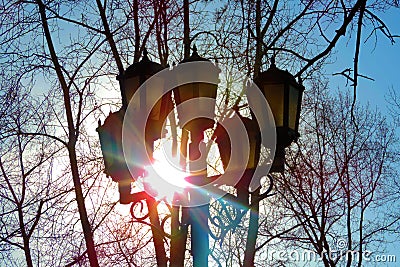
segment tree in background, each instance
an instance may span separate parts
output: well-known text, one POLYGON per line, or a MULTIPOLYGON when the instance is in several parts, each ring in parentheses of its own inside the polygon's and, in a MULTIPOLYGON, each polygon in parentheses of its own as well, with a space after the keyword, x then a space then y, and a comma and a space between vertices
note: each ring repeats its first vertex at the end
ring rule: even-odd
POLYGON ((3 94, 1 100, 1 106, 7 108, 3 111, 8 116, 1 116, 1 126, 0 136, 1 142, 0 165, 0 177, 1 181, 0 194, 1 211, 0 222, 0 237, 2 249, 2 257, 5 264, 10 266, 16 263, 23 265, 22 261, 28 266, 34 266, 35 261, 41 257, 45 258, 45 251, 40 250, 37 244, 43 245, 51 227, 58 227, 51 222, 55 212, 54 208, 57 204, 68 191, 60 181, 56 181, 54 161, 59 154, 60 148, 54 140, 49 140, 47 136, 52 134, 54 130, 51 123, 54 119, 49 102, 41 102, 31 96, 29 90, 22 85, 9 80, 2 83, 3 94), (25 262, 20 258, 21 254, 25 256, 25 262))
POLYGON ((323 266, 362 266, 378 252, 382 243, 398 226, 399 219, 397 210, 391 203, 398 202, 399 194, 393 187, 396 183, 396 172, 395 167, 398 160, 396 152, 397 140, 394 133, 394 127, 377 111, 357 105, 354 111, 356 122, 352 121, 352 99, 348 93, 340 92, 336 94, 329 93, 326 88, 317 88, 309 93, 303 115, 302 136, 294 149, 289 150, 287 175, 274 177, 277 195, 270 199, 269 205, 285 220, 290 219, 286 224, 279 223, 278 227, 273 228, 271 221, 267 218, 261 234, 266 241, 259 247, 265 246, 278 250, 297 251, 300 255, 295 255, 288 259, 296 260, 297 256, 304 261, 301 252, 312 251, 318 260, 321 255, 323 266))

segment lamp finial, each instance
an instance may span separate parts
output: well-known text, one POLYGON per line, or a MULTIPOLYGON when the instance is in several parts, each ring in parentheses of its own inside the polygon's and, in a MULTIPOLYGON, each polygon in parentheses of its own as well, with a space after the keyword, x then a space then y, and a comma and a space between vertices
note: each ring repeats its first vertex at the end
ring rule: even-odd
POLYGON ((303 85, 303 80, 299 75, 298 79, 298 83, 301 85, 303 85))
POLYGON ((271 67, 275 67, 274 68, 276 67, 275 60, 275 55, 271 57, 271 67))
POLYGON ((148 52, 146 48, 144 48, 143 52, 143 56, 142 60, 147 61, 149 61, 148 54, 148 52))

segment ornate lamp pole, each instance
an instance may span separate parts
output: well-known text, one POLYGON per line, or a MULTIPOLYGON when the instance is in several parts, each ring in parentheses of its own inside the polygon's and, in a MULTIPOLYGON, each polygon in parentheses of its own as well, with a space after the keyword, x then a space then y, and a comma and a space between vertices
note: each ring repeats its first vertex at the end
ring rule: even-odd
MULTIPOLYGON (((183 131, 190 131, 191 141, 189 148, 189 169, 192 174, 207 179, 207 173, 205 158, 200 160, 201 154, 200 148, 203 146, 204 131, 213 127, 215 123, 213 119, 215 116, 215 105, 210 105, 209 101, 204 101, 204 98, 211 99, 214 103, 217 95, 217 89, 219 69, 215 67, 214 75, 213 79, 215 83, 196 82, 182 85, 174 89, 174 96, 177 108, 179 123, 183 131), (201 114, 202 117, 190 118, 194 114, 201 114), (189 105, 185 105, 185 101, 190 101, 189 105)), ((208 266, 208 260, 209 241, 208 232, 209 204, 196 207, 190 209, 190 219, 192 237, 191 239, 193 260, 194 266, 208 266)), ((197 52, 197 48, 194 45, 192 55, 188 58, 182 61, 181 64, 208 60, 199 56, 197 52)), ((209 202, 206 195, 193 188, 190 192, 191 199, 199 202, 201 197, 205 202, 209 202)), ((197 71, 193 70, 191 74, 193 75, 193 80, 197 80, 197 71)), ((179 75, 184 75, 184 73, 178 73, 177 81, 184 78, 179 75)))
MULTIPOLYGON (((149 60, 146 51, 142 60, 128 67, 124 74, 117 77, 124 92, 123 107, 118 111, 109 115, 102 126, 99 121, 98 131, 105 164, 105 173, 119 184, 120 204, 132 204, 132 210, 139 201, 147 200, 148 215, 140 218, 133 217, 140 221, 149 217, 151 223, 158 266, 167 266, 167 259, 164 248, 163 233, 165 219, 160 223, 157 207, 158 202, 145 192, 131 194, 131 183, 138 177, 145 177, 144 168, 139 161, 136 168, 128 170, 122 147, 122 123, 128 103, 139 114, 150 107, 151 111, 146 123, 144 136, 140 137, 145 141, 148 154, 152 155, 154 141, 163 137, 163 126, 168 114, 173 108, 171 92, 163 93, 164 81, 155 79, 152 83, 143 85, 150 77, 163 69, 160 65, 149 60), (150 94, 163 95, 153 106, 148 107, 148 98, 152 98, 150 94), (147 87, 140 91, 140 96, 132 101, 132 96, 142 85, 147 87)), ((222 225, 218 214, 210 216, 208 204, 190 208, 189 214, 183 215, 171 224, 173 233, 185 223, 191 224, 191 247, 194 266, 208 266, 209 244, 209 233, 214 238, 223 238, 227 232, 235 228, 247 210, 256 204, 249 201, 251 180, 259 163, 262 140, 260 133, 263 117, 243 117, 235 107, 236 113, 244 127, 248 140, 249 154, 244 156, 240 151, 232 151, 232 141, 226 129, 218 124, 213 136, 218 146, 224 169, 229 165, 237 166, 241 162, 246 161, 245 170, 238 181, 224 180, 225 184, 236 188, 236 196, 228 193, 221 202, 223 214, 228 212, 226 205, 240 205, 240 209, 234 207, 235 213, 230 225, 222 225), (220 237, 213 235, 209 229, 209 219, 214 226, 220 227, 220 237), (182 222, 188 217, 190 218, 188 222, 182 222), (234 158, 231 154, 238 154, 234 158)), ((205 158, 200 160, 204 131, 214 127, 214 112, 219 70, 215 65, 213 83, 197 82, 183 84, 173 89, 180 127, 190 133, 191 141, 189 148, 189 168, 194 184, 210 181, 219 177, 207 177, 205 158), (214 105, 201 100, 210 99, 214 105), (203 115, 192 118, 193 113, 203 115), (188 106, 185 102, 191 102, 188 106)), ((302 95, 304 88, 289 72, 278 69, 273 59, 270 69, 259 74, 255 80, 269 104, 276 124, 277 148, 271 172, 284 172, 284 149, 299 137, 298 131, 299 117, 302 95)), ((171 241, 171 258, 177 253, 177 260, 171 259, 171 266, 182 266, 186 240, 186 236, 178 242, 171 241)), ((188 191, 193 202, 202 198, 203 203, 209 203, 209 196, 194 188, 188 191)), ((195 47, 191 56, 180 64, 207 60, 199 56, 195 47)), ((251 92, 247 92, 249 101, 254 105, 261 105, 263 99, 252 98, 251 92)), ((195 76, 200 74, 192 69, 193 80, 197 80, 195 76)), ((272 180, 269 189, 262 195, 266 196, 272 188, 272 180)), ((229 124, 231 119, 227 118, 224 124, 229 124)), ((175 79, 184 79, 178 75, 175 79)))
MULTIPOLYGON (((145 49, 141 62, 134 63, 127 68, 125 72, 117 77, 121 87, 122 97, 122 108, 118 111, 109 115, 102 126, 99 120, 98 130, 105 166, 105 172, 107 176, 111 176, 119 184, 120 204, 129 204, 136 201, 138 194, 131 194, 131 183, 139 177, 145 177, 144 163, 149 154, 152 159, 154 141, 163 137, 164 133, 163 129, 163 125, 169 113, 173 108, 173 104, 170 91, 164 94, 164 81, 161 79, 151 79, 150 83, 145 83, 148 79, 160 71, 164 69, 161 65, 150 60, 145 49), (136 158, 135 167, 128 169, 122 146, 122 124, 128 104, 139 114, 145 114, 146 109, 151 108, 151 110, 145 126, 145 136, 139 136, 138 133, 134 133, 133 138, 137 138, 139 142, 144 141, 146 148, 147 155, 140 155, 136 158), (149 100, 155 95, 164 95, 154 105, 150 105, 149 100), (147 87, 139 91, 139 97, 131 98, 142 85, 147 87)), ((150 196, 146 194, 139 194, 142 198, 146 199, 148 207, 157 259, 158 266, 166 266, 167 262, 159 218, 157 210, 157 202, 150 196)))

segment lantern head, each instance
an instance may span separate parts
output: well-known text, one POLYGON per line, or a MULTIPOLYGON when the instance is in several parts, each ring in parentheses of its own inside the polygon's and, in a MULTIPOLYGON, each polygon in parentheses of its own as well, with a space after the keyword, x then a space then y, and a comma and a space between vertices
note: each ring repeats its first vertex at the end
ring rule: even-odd
POLYGON ((164 85, 165 81, 159 77, 154 77, 148 81, 148 79, 160 71, 164 69, 161 65, 150 60, 146 50, 144 50, 143 59, 139 62, 134 63, 127 68, 123 75, 116 76, 123 90, 123 103, 126 109, 128 104, 133 105, 132 109, 137 110, 139 116, 140 113, 145 114, 146 110, 151 109, 146 125, 146 140, 156 140, 163 137, 164 133, 163 126, 168 114, 173 110, 173 104, 170 91, 165 93, 164 90, 164 85), (146 81, 144 90, 140 90, 140 95, 133 98, 133 96, 136 92, 146 81), (159 96, 163 96, 156 102, 155 106, 151 104, 152 100, 159 96))
MULTIPOLYGON (((180 105, 184 102, 190 100, 196 100, 196 98, 209 98, 215 101, 217 94, 217 88, 219 72, 220 72, 219 68, 213 65, 212 74, 215 83, 197 82, 188 83, 177 87, 173 91, 178 113, 179 122, 181 127, 193 132, 201 133, 205 130, 214 127, 214 120, 212 119, 215 115, 215 104, 210 106, 210 102, 200 101, 194 101, 189 105, 180 105), (194 114, 203 114, 203 117, 197 117, 194 119, 188 119, 194 114)), ((188 58, 179 63, 180 64, 199 61, 209 62, 209 60, 199 56, 197 52, 196 46, 194 46, 192 55, 188 58)), ((190 74, 195 79, 205 75, 203 75, 194 69, 190 74)), ((187 77, 179 77, 185 73, 178 73, 177 81, 182 80, 187 77)))
POLYGON ((277 146, 275 159, 271 171, 283 172, 284 154, 284 148, 288 146, 299 137, 298 129, 302 96, 304 90, 304 86, 296 81, 293 75, 292 75, 287 71, 281 70, 276 67, 274 58, 273 57, 271 66, 267 71, 259 73, 255 80, 255 82, 261 90, 269 105, 274 116, 277 134, 277 146))
POLYGON ((135 170, 131 169, 135 173, 131 173, 128 168, 125 159, 122 146, 122 127, 124 115, 124 110, 121 110, 111 114, 105 120, 102 126, 99 120, 99 127, 96 129, 99 135, 100 143, 104 161, 105 167, 104 173, 109 177, 111 176, 113 180, 119 184, 120 196, 120 201, 123 205, 129 203, 128 199, 129 199, 131 187, 131 183, 136 178, 143 175, 144 171, 139 165, 135 170))
MULTIPOLYGON (((257 122, 253 119, 241 116, 239 113, 237 113, 246 130, 246 135, 248 138, 248 143, 246 142, 241 143, 239 140, 231 140, 227 132, 224 127, 220 124, 218 124, 214 133, 215 142, 217 143, 221 158, 224 170, 226 170, 228 164, 233 164, 233 169, 234 167, 241 164, 239 162, 247 162, 246 170, 243 176, 239 182, 234 186, 238 188, 246 188, 247 191, 252 178, 250 174, 254 172, 254 170, 257 166, 260 158, 261 142, 261 134, 257 122), (247 147, 240 147, 241 144, 244 145, 249 145, 249 151, 248 158, 242 158, 246 156, 240 152, 247 150, 247 147), (239 163, 231 162, 233 158, 231 157, 232 153, 236 153, 239 158, 236 159, 238 162, 239 163), (234 141, 239 143, 235 146, 241 151, 232 151, 232 142, 234 141)), ((228 118, 224 125, 234 125, 233 119, 228 118)))

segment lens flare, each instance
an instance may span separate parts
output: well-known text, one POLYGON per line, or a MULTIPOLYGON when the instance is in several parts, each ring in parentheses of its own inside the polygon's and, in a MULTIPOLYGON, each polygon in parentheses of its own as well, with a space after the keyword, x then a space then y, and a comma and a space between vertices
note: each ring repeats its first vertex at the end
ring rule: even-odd
POLYGON ((190 175, 190 173, 186 172, 178 167, 180 165, 173 162, 175 162, 174 158, 167 158, 164 153, 160 153, 159 155, 155 156, 153 163, 149 166, 145 166, 146 174, 143 179, 143 183, 145 191, 152 196, 157 199, 163 199, 172 204, 173 197, 175 193, 181 194, 186 189, 192 186, 192 185, 184 179, 190 175))

